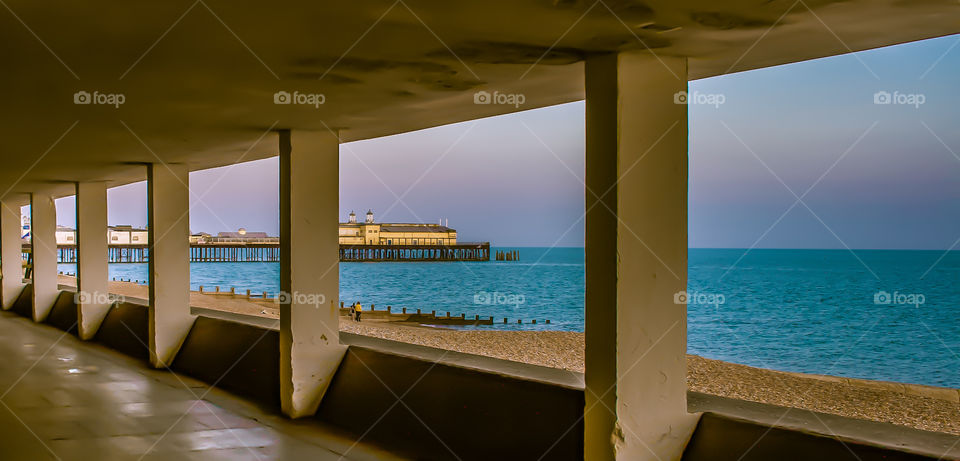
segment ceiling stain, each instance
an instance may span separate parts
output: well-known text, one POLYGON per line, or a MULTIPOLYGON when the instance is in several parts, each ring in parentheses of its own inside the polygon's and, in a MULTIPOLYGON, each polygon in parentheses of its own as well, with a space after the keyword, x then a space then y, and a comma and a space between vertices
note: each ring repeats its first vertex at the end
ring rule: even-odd
POLYGON ((363 83, 363 80, 343 75, 330 73, 326 73, 319 71, 296 71, 283 74, 286 79, 309 80, 322 80, 329 83, 346 85, 344 84, 356 84, 363 83))
MULTIPOLYGON (((586 53, 580 49, 565 47, 552 47, 511 42, 471 41, 453 47, 453 54, 466 62, 490 64, 527 64, 562 65, 571 64, 585 59, 586 53)), ((446 48, 428 53, 428 57, 450 57, 451 53, 446 48)))
POLYGON ((634 0, 607 0, 603 3, 623 21, 627 23, 648 20, 654 19, 654 10, 645 3, 634 0))
POLYGON ((615 35, 611 36, 599 36, 591 38, 586 44, 592 52, 608 52, 626 49, 640 48, 645 49, 658 49, 670 47, 672 43, 669 39, 662 36, 630 35, 615 35))
POLYGON ((461 78, 454 76, 444 76, 438 77, 427 74, 413 78, 409 81, 424 86, 430 89, 445 91, 465 91, 487 83, 479 80, 468 78, 461 78))
POLYGON ((330 56, 325 57, 298 59, 291 64, 295 67, 310 67, 329 72, 335 69, 340 69, 364 72, 379 72, 391 70, 411 70, 419 72, 431 72, 455 74, 456 70, 442 63, 417 61, 405 61, 399 60, 346 57, 340 59, 330 56))
POLYGON ((768 19, 749 18, 732 13, 716 12, 693 12, 690 17, 693 21, 705 27, 722 30, 768 27, 775 25, 776 21, 768 19))

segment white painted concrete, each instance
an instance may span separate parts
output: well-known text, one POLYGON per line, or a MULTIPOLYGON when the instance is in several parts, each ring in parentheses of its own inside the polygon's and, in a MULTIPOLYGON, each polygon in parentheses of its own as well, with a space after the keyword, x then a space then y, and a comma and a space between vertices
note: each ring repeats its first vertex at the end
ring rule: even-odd
POLYGON ((21 229, 21 206, 19 202, 5 199, 0 201, 0 276, 0 285, 0 304, 4 310, 10 309, 23 289, 23 270, 21 256, 22 252, 21 229))
POLYGON ((339 194, 339 141, 335 134, 328 132, 293 132, 284 130, 279 133, 280 149, 281 295, 286 297, 280 305, 281 381, 281 402, 284 413, 294 418, 312 415, 316 410, 346 350, 339 342, 338 316, 339 264, 338 224, 339 194))
POLYGON ((40 323, 45 320, 59 295, 57 265, 56 224, 56 209, 54 199, 52 195, 41 193, 32 193, 30 197, 31 205, 31 234, 33 265, 32 283, 33 287, 33 320, 40 323))
POLYGON ((76 214, 78 257, 77 271, 78 283, 78 328, 80 339, 92 339, 111 306, 108 295, 108 244, 104 236, 107 225, 107 205, 106 182, 83 182, 76 185, 76 214))
POLYGON ((674 103, 674 94, 687 88, 686 58, 655 57, 644 52, 590 58, 586 66, 586 209, 586 373, 585 454, 587 460, 679 460, 698 418, 686 412, 686 308, 674 303, 674 295, 687 289, 687 106, 674 103))
POLYGON ((190 312, 189 300, 190 276, 189 251, 189 170, 186 164, 147 164, 149 267, 149 344, 151 364, 156 367, 168 366, 176 355, 195 319, 190 312))

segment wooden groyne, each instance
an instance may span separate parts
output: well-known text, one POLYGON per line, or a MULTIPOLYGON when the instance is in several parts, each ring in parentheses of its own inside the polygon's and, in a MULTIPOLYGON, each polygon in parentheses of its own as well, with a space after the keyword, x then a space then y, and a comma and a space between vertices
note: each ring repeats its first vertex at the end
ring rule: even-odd
POLYGON ((508 251, 497 251, 495 257, 495 261, 519 261, 520 259, 519 250, 510 250, 508 251))
MULTIPOLYGON (((490 261, 490 242, 460 243, 449 245, 340 245, 339 258, 340 262, 429 261, 490 261)), ((280 262, 280 243, 253 243, 231 242, 229 243, 211 243, 190 244, 190 262, 280 262)), ((147 245, 125 244, 110 244, 108 248, 108 263, 146 263, 149 259, 149 249, 147 245)), ((57 245, 57 263, 76 263, 78 254, 76 245, 57 245)), ((24 259, 28 259, 32 249, 31 244, 23 244, 24 259)))
MULTIPOLYGON (((452 315, 450 311, 446 311, 444 315, 438 315, 436 310, 426 312, 419 309, 408 309, 404 307, 398 311, 389 306, 384 309, 377 310, 375 305, 371 304, 367 307, 362 305, 362 314, 361 319, 369 319, 384 320, 392 322, 407 322, 428 325, 443 325, 458 326, 481 325, 492 325, 500 322, 492 316, 482 317, 478 315, 468 316, 462 313, 458 316, 452 315)), ((350 306, 345 306, 341 301, 340 314, 344 316, 349 316, 351 312, 350 306)), ((503 318, 501 323, 506 324, 513 323, 520 324, 524 323, 522 319, 517 319, 514 323, 507 318, 503 318)), ((534 325, 538 323, 536 318, 527 322, 534 325)), ((543 324, 551 324, 550 320, 546 319, 543 324)))

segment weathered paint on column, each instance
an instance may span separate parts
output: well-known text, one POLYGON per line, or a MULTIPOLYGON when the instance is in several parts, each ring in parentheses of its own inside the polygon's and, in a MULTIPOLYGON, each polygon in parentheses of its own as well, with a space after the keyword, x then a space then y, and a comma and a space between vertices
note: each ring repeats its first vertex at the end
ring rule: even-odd
POLYGON ((171 364, 191 327, 195 318, 190 312, 189 300, 190 276, 189 253, 189 171, 186 164, 148 164, 148 201, 149 295, 149 343, 151 364, 159 368, 171 364))
POLYGON ((10 200, 5 197, 0 203, 0 275, 2 275, 0 295, 2 299, 2 308, 6 310, 10 309, 22 291, 24 285, 23 280, 21 226, 21 202, 14 200, 10 200))
POLYGON ((279 133, 280 150, 280 210, 281 284, 280 330, 281 358, 281 400, 283 413, 295 418, 314 414, 346 350, 339 342, 338 320, 339 260, 338 227, 339 215, 339 139, 330 132, 293 132, 284 130, 279 133))
POLYGON ((687 89, 686 60, 637 52, 589 58, 586 64, 586 296, 586 368, 585 457, 589 460, 679 460, 698 418, 686 412, 686 305, 674 304, 674 295, 687 289, 687 106, 674 102, 674 94, 687 89))
POLYGON ((45 320, 53 306, 59 294, 57 264, 56 225, 56 209, 54 199, 52 195, 40 193, 32 193, 30 197, 31 203, 31 234, 33 269, 32 281, 33 289, 33 321, 40 322, 45 320))
POLYGON ((107 230, 107 203, 106 182, 90 182, 76 184, 76 213, 78 256, 77 268, 78 290, 78 328, 80 338, 86 340, 93 338, 112 304, 108 300, 108 243, 105 237, 107 230))

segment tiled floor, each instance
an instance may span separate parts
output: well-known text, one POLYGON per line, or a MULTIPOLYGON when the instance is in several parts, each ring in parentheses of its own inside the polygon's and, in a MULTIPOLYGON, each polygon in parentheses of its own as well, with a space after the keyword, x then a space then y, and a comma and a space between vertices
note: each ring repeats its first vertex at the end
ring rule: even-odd
POLYGON ((145 364, 94 344, 84 343, 49 326, 38 325, 9 313, 0 315, 0 460, 151 460, 382 459, 394 457, 311 422, 292 422, 217 389, 210 390, 200 382, 164 371, 148 369, 145 364))

